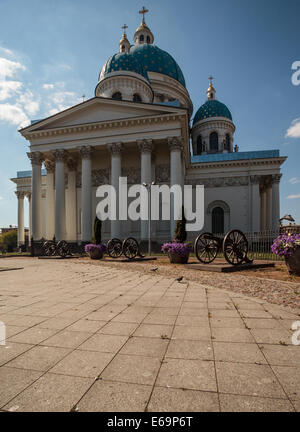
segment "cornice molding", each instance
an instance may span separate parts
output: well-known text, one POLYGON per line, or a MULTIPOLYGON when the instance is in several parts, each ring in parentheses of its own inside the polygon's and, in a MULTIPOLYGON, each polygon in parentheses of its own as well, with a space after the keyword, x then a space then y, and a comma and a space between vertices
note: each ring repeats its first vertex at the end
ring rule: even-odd
POLYGON ((275 165, 280 166, 288 157, 278 157, 280 158, 258 159, 249 159, 233 161, 208 162, 203 162, 191 163, 188 165, 188 169, 199 169, 218 168, 239 167, 248 166, 246 167, 252 166, 275 165))
POLYGON ((28 140, 31 140, 37 138, 43 138, 78 133, 95 131, 102 130, 109 130, 118 128, 122 127, 143 126, 149 124, 158 124, 166 122, 173 122, 177 120, 186 122, 186 114, 178 113, 172 114, 163 114, 143 117, 123 119, 82 124, 71 126, 64 126, 60 127, 34 131, 28 132, 25 131, 20 133, 28 140))

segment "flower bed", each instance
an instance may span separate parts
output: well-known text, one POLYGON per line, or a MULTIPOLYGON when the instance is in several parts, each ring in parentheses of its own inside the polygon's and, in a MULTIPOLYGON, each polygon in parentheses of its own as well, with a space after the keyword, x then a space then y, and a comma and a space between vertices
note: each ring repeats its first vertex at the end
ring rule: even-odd
POLYGON ((288 269, 290 273, 294 273, 300 276, 300 233, 296 234, 291 235, 287 234, 283 234, 277 237, 274 241, 272 247, 272 252, 277 255, 284 257, 288 269))
POLYGON ((85 252, 93 259, 101 259, 106 251, 106 245, 102 244, 89 244, 85 245, 85 252))
POLYGON ((189 255, 190 253, 193 249, 191 245, 187 243, 175 242, 169 242, 171 243, 167 243, 163 244, 161 249, 163 253, 167 253, 171 263, 187 263, 188 261, 189 255))

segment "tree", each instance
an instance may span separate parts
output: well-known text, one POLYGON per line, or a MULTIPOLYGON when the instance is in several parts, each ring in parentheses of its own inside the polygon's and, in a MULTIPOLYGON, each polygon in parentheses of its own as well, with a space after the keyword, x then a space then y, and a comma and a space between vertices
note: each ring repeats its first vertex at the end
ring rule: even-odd
POLYGON ((187 237, 186 224, 186 219, 184 213, 184 209, 182 209, 182 219, 177 221, 174 233, 174 240, 177 242, 185 243, 187 237))
POLYGON ((102 226, 102 222, 96 215, 94 222, 93 239, 93 243, 97 244, 101 244, 102 237, 101 234, 102 226))
POLYGON ((0 239, 0 248, 2 251, 9 252, 13 252, 13 251, 17 246, 17 230, 12 230, 1 234, 0 239))

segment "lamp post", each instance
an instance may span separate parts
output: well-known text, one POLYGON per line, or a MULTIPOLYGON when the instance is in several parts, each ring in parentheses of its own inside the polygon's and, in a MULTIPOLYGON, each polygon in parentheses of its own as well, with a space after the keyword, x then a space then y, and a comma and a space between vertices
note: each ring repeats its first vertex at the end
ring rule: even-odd
POLYGON ((156 185, 155 184, 154 180, 152 183, 143 183, 143 186, 147 189, 148 197, 148 255, 151 256, 151 189, 152 185, 156 185))

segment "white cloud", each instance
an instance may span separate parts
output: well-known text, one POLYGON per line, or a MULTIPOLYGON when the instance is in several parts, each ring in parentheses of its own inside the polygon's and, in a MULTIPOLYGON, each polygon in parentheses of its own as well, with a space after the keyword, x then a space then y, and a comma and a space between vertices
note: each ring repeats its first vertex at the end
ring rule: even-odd
POLYGON ((3 200, 3 197, 0 196, 0 201, 3 200))
POLYGON ((23 108, 23 109, 27 111, 29 115, 34 115, 39 111, 40 105, 38 99, 34 97, 33 93, 29 90, 27 90, 22 94, 20 95, 17 101, 17 105, 20 106, 20 104, 23 108))
POLYGON ((19 91, 20 90, 22 86, 22 82, 18 81, 7 81, 5 80, 1 81, 0 79, 0 101, 8 99, 15 95, 15 93, 19 91))
POLYGON ((65 63, 61 63, 63 64, 59 64, 58 67, 60 67, 62 69, 66 70, 70 70, 72 69, 71 66, 65 63))
POLYGON ((292 122, 290 127, 288 129, 286 133, 285 137, 294 138, 300 138, 300 118, 297 118, 292 122))
POLYGON ((30 123, 29 119, 26 114, 22 109, 22 108, 15 105, 10 104, 6 103, 7 104, 0 104, 0 121, 5 121, 16 125, 20 127, 24 127, 30 123))
POLYGON ((11 50, 4 47, 0 47, 0 51, 4 53, 6 55, 11 56, 15 55, 13 53, 13 51, 11 51, 11 50))
POLYGON ((77 97, 75 93, 74 92, 64 91, 57 91, 52 94, 49 98, 49 115, 53 115, 60 111, 62 111, 70 107, 79 103, 80 103, 81 99, 77 97))
POLYGON ((290 195, 286 198, 291 199, 299 199, 300 198, 300 194, 295 194, 297 195, 290 195))
POLYGON ((43 84, 43 88, 47 90, 53 89, 54 88, 54 84, 43 84))
POLYGON ((290 179, 289 178, 289 182, 292 184, 295 184, 300 183, 300 179, 295 177, 294 177, 290 179))
POLYGON ((3 57, 0 57, 0 79, 6 78, 9 77, 13 77, 17 70, 26 70, 25 66, 18 62, 13 61, 7 59, 3 57))

